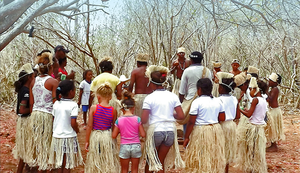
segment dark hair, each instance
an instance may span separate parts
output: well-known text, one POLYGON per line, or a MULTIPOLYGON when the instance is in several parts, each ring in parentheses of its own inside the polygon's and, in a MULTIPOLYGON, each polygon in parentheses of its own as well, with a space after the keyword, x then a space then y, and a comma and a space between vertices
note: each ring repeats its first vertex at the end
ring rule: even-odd
POLYGON ((113 67, 113 63, 112 62, 107 60, 103 60, 103 61, 99 63, 99 67, 100 67, 102 73, 105 72, 112 71, 114 66, 113 67))
POLYGON ((83 74, 83 80, 87 79, 86 78, 86 76, 88 72, 92 72, 92 70, 90 69, 88 69, 84 71, 83 74))
POLYGON ((248 67, 245 67, 243 71, 248 71, 248 67))
POLYGON ((201 63, 203 59, 203 54, 197 51, 195 51, 190 54, 192 55, 189 55, 190 59, 195 63, 201 63))
POLYGON ((268 89, 268 87, 267 83, 263 82, 265 81, 259 80, 258 79, 257 84, 261 91, 261 94, 266 94, 268 89))
POLYGON ((60 99, 59 97, 60 93, 63 97, 66 97, 70 91, 75 89, 74 81, 66 79, 66 80, 61 81, 58 86, 56 90, 56 98, 59 102, 60 99))
POLYGON ((29 76, 33 75, 31 74, 25 75, 27 74, 26 72, 22 70, 19 74, 18 77, 24 76, 22 78, 18 78, 20 79, 14 82, 15 92, 19 92, 19 91, 22 87, 28 80, 29 76))
POLYGON ((211 96, 212 88, 212 81, 208 78, 202 78, 198 80, 197 83, 197 89, 200 89, 201 87, 202 95, 204 95, 211 96))
POLYGON ((254 73, 248 73, 252 75, 250 76, 257 78, 258 80, 258 74, 254 73))
POLYGON ((38 52, 37 56, 41 56, 44 52, 48 52, 51 53, 51 51, 47 49, 42 50, 39 54, 38 52))
POLYGON ((58 60, 60 66, 63 62, 65 62, 67 58, 65 56, 64 58, 59 58, 58 60))
POLYGON ((121 103, 121 104, 124 110, 125 109, 131 108, 135 106, 135 100, 133 99, 134 95, 130 92, 126 90, 123 92, 123 99, 121 103))
POLYGON ((157 83, 164 83, 166 81, 167 75, 166 73, 162 73, 158 71, 155 71, 151 73, 151 80, 157 83))
POLYGON ((280 84, 282 80, 282 79, 281 75, 277 74, 278 78, 277 79, 277 83, 280 84))
POLYGON ((147 66, 148 64, 148 62, 137 61, 137 62, 139 65, 143 65, 147 66))
POLYGON ((234 82, 234 78, 224 78, 223 77, 222 82, 219 86, 224 88, 225 92, 228 93, 232 91, 236 87, 236 83, 234 82), (227 85, 224 85, 225 84, 227 85))
POLYGON ((192 62, 193 60, 193 63, 201 63, 202 61, 202 59, 198 58, 190 58, 192 62))

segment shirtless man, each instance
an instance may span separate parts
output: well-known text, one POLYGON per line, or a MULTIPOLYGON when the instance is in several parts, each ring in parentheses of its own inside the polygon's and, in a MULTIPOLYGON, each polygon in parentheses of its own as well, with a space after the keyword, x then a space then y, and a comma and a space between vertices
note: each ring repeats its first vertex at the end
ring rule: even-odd
POLYGON ((236 59, 235 58, 231 64, 232 68, 232 71, 229 72, 235 75, 233 76, 237 76, 236 75, 241 73, 242 72, 238 69, 240 65, 239 60, 236 59))
POLYGON ((270 151, 276 151, 278 150, 276 142, 280 140, 284 140, 285 137, 283 131, 282 113, 278 103, 278 97, 280 92, 278 87, 277 87, 281 82, 281 76, 275 73, 272 73, 269 78, 268 82, 270 88, 271 86, 271 90, 268 94, 268 96, 267 100, 269 104, 269 109, 267 114, 268 116, 267 126, 266 135, 269 142, 271 142, 271 146, 267 149, 268 153, 270 151))
POLYGON ((174 73, 176 69, 176 79, 173 88, 172 92, 179 96, 179 91, 181 80, 182 75, 184 70, 191 65, 191 61, 185 58, 185 49, 184 47, 180 47, 179 49, 178 47, 177 53, 178 59, 175 60, 172 64, 172 66, 170 72, 173 73, 174 73))
POLYGON ((217 77, 216 78, 216 73, 221 71, 221 69, 222 63, 218 61, 213 61, 213 68, 214 66, 213 73, 213 85, 212 94, 214 97, 218 97, 219 95, 219 90, 218 92, 219 86, 219 81, 217 77))
POLYGON ((134 97, 136 102, 135 109, 135 115, 141 117, 142 112, 142 108, 143 102, 145 97, 152 92, 151 88, 147 86, 149 82, 149 79, 145 76, 145 72, 147 68, 149 57, 149 55, 147 54, 141 53, 136 56, 137 66, 137 68, 132 71, 130 80, 129 89, 127 89, 131 92, 133 91, 133 87, 134 87, 134 91, 135 97, 134 97))

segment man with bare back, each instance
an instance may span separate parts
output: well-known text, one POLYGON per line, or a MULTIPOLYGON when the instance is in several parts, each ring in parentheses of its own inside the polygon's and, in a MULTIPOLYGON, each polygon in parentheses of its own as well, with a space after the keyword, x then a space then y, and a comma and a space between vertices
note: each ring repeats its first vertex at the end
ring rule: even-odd
POLYGON ((152 92, 151 88, 147 86, 149 82, 149 79, 145 76, 145 72, 147 68, 149 57, 149 55, 144 53, 141 53, 136 56, 137 66, 137 68, 132 71, 130 80, 129 89, 130 92, 133 92, 133 88, 134 88, 134 92, 135 96, 134 95, 135 103, 135 115, 141 117, 142 112, 142 108, 143 102, 146 96, 152 92))
POLYGON ((172 92, 179 96, 179 90, 181 81, 181 77, 183 73, 183 72, 186 68, 190 66, 191 62, 191 61, 185 58, 185 49, 184 47, 180 47, 179 49, 178 47, 177 54, 178 58, 172 63, 172 66, 170 72, 173 73, 176 71, 176 79, 173 88, 172 92))

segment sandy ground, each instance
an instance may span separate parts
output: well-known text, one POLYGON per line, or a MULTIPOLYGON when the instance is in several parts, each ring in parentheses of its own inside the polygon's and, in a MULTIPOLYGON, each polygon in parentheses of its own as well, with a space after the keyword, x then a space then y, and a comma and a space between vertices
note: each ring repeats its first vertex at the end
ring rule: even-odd
MULTIPOLYGON (((286 141, 281 141, 278 146, 279 148, 278 152, 267 152, 266 157, 267 158, 268 172, 286 172, 291 173, 295 172, 300 172, 300 111, 298 110, 291 111, 291 108, 283 107, 284 113, 284 128, 286 137, 286 141)), ((1 105, 0 110, 0 172, 6 173, 7 172, 16 172, 17 168, 18 161, 12 157, 12 150, 15 145, 15 136, 16 120, 17 116, 15 113, 14 108, 6 105, 1 105)), ((80 145, 84 160, 86 157, 86 151, 84 150, 85 136, 85 132, 82 125, 80 125, 80 132, 78 135, 80 145)), ((84 172, 84 168, 85 167, 81 166, 72 171, 78 173, 84 172)), ((241 171, 231 165, 230 168, 230 172, 237 173, 241 171)), ((82 124, 82 114, 80 113, 78 120, 78 124, 82 124)), ((183 157, 184 150, 181 145, 181 152, 183 157)), ((186 172, 184 171, 178 171, 172 170, 171 172, 186 172)), ((141 169, 140 172, 144 172, 141 169)))

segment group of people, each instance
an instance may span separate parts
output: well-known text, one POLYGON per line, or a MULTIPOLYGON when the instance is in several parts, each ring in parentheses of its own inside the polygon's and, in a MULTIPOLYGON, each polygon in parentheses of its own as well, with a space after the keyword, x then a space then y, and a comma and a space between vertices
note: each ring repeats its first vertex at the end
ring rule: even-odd
POLYGON ((86 132, 85 149, 87 153, 85 164, 85 172, 118 172, 127 173, 130 167, 132 173, 137 173, 144 160, 146 159, 145 172, 165 172, 171 168, 183 169, 187 172, 228 172, 229 164, 233 163, 238 166, 244 171, 261 172, 267 172, 266 159, 265 157, 267 138, 272 144, 269 150, 277 150, 276 142, 284 139, 282 123, 282 115, 277 100, 279 93, 278 85, 281 81, 281 76, 275 73, 271 74, 268 80, 268 85, 258 78, 258 69, 250 65, 245 71, 239 71, 239 61, 235 59, 232 63, 233 70, 229 72, 222 72, 221 68, 222 62, 213 62, 213 71, 202 65, 203 55, 196 51, 189 54, 189 60, 185 56, 185 47, 178 48, 177 53, 178 58, 173 62, 170 71, 167 67, 154 65, 148 66, 150 55, 142 53, 136 55, 137 68, 132 71, 130 78, 124 80, 112 74, 114 66, 111 57, 105 57, 100 60, 99 67, 102 73, 92 80, 93 70, 86 70, 83 74, 83 80, 80 84, 79 99, 77 103, 73 101, 76 93, 74 78, 75 72, 67 73, 65 69, 67 50, 62 46, 56 46, 54 58, 49 51, 42 51, 37 57, 36 63, 39 74, 35 77, 31 64, 26 64, 21 68, 18 79, 15 83, 15 89, 18 94, 17 111, 19 117, 17 123, 16 146, 13 152, 15 157, 19 159, 18 172, 22 172, 25 163, 32 167, 38 167, 39 171, 56 169, 60 172, 67 172, 84 163, 77 137, 79 130, 77 122, 78 112, 78 106, 82 106, 84 126, 86 132), (183 125, 184 136, 183 145, 185 149, 183 160, 180 153, 177 132, 178 124, 183 125), (169 84, 167 78, 171 73, 175 74, 175 83, 171 92, 166 89, 169 84), (116 139, 120 133, 120 148, 116 139), (141 146, 141 138, 145 144, 141 146), (125 86, 129 80, 129 87, 125 86))

